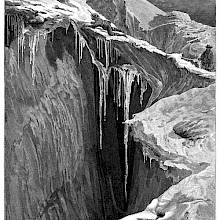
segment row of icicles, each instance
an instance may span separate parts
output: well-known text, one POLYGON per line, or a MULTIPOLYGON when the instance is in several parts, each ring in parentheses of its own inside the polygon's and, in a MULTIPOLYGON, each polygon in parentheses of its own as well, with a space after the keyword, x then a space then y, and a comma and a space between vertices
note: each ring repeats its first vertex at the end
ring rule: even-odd
MULTIPOLYGON (((102 149, 102 127, 103 115, 106 120, 106 104, 107 104, 106 100, 108 93, 108 87, 110 76, 110 74, 113 74, 113 97, 114 101, 118 107, 123 107, 124 113, 124 121, 129 120, 129 116, 130 98, 132 90, 132 84, 136 79, 141 88, 141 92, 140 103, 142 106, 143 96, 144 93, 147 89, 147 81, 143 79, 140 73, 131 65, 124 64, 123 66, 117 67, 109 66, 113 60, 117 64, 118 57, 120 56, 120 51, 116 48, 112 47, 111 40, 107 41, 106 39, 101 38, 97 38, 98 58, 100 59, 105 58, 105 67, 101 64, 96 61, 96 65, 99 71, 99 88, 100 92, 99 103, 99 114, 100 122, 99 126, 100 134, 100 149, 102 149)), ((126 122, 124 125, 124 134, 125 156, 125 196, 127 200, 127 189, 128 167, 128 142, 129 126, 126 122)))
MULTIPOLYGON (((17 68, 19 69, 21 61, 22 62, 24 62, 24 50, 26 47, 26 39, 28 39, 29 53, 29 58, 31 67, 31 71, 33 83, 34 84, 35 79, 36 75, 35 70, 35 66, 36 54, 39 47, 39 42, 41 35, 45 41, 47 38, 47 34, 50 33, 43 30, 41 30, 29 31, 29 30, 25 28, 23 17, 19 15, 13 14, 7 14, 6 17, 6 36, 5 43, 8 47, 12 38, 13 38, 17 40, 17 68)), ((86 44, 84 39, 79 33, 74 22, 72 22, 72 24, 75 30, 75 43, 76 53, 78 56, 78 62, 80 63, 82 59, 83 53, 83 48, 84 48, 86 44)), ((53 30, 51 31, 52 37, 52 42, 54 37, 54 32, 53 30)), ((66 34, 69 27, 69 24, 66 28, 66 34)))

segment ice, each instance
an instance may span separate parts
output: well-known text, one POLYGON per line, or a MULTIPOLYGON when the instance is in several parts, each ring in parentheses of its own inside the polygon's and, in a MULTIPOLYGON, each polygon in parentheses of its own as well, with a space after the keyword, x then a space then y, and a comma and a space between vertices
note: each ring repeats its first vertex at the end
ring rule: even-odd
POLYGON ((73 22, 71 22, 72 25, 74 29, 75 35, 75 51, 76 57, 78 54, 78 63, 80 64, 81 61, 83 56, 83 50, 86 45, 86 41, 85 40, 80 33, 77 28, 77 25, 73 22))
POLYGON ((35 32, 31 35, 29 39, 30 55, 30 61, 31 67, 32 77, 33 83, 34 85, 35 77, 36 77, 35 72, 35 60, 36 52, 38 44, 39 38, 39 32, 37 32, 39 31, 35 32))

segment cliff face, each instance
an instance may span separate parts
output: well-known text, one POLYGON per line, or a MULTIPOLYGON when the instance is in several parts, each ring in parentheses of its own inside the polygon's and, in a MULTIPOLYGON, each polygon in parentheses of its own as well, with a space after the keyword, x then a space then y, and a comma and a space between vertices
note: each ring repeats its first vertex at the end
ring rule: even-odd
POLYGON ((76 1, 68 1, 68 6, 56 1, 46 1, 16 3, 8 1, 6 5, 5 60, 5 175, 5 211, 7 220, 40 219, 95 219, 117 219, 129 214, 143 210, 153 199, 159 196, 178 181, 173 177, 177 171, 180 180, 189 175, 191 171, 174 170, 170 176, 160 167, 160 163, 155 160, 151 163, 143 161, 142 145, 133 138, 129 126, 123 122, 131 119, 133 114, 144 110, 163 98, 182 93, 193 88, 204 88, 215 82, 215 74, 200 69, 174 55, 170 56, 147 43, 129 36, 109 36, 105 30, 85 28, 82 24, 92 21, 90 15, 92 10, 85 2, 81 5, 76 1))
POLYGON ((201 0, 203 1, 197 0, 155 0, 148 0, 148 2, 150 2, 162 10, 167 11, 174 11, 179 10, 177 11, 182 11, 190 15, 191 19, 192 19, 200 23, 207 24, 205 25, 215 26, 216 24, 216 1, 214 0, 201 0))
POLYGON ((5 92, 6 108, 5 123, 6 139, 5 143, 6 173, 6 219, 76 219, 90 219, 94 217, 101 218, 100 201, 101 196, 98 184, 99 183, 97 165, 94 161, 96 157, 95 150, 96 143, 94 139, 91 124, 95 125, 94 120, 94 114, 88 109, 94 109, 94 101, 89 103, 89 98, 94 100, 93 81, 92 76, 86 72, 86 68, 92 70, 91 58, 86 50, 84 54, 88 61, 80 69, 77 59, 66 51, 63 45, 72 45, 71 33, 74 29, 70 28, 67 35, 62 34, 65 29, 57 29, 53 38, 50 34, 46 38, 42 36, 30 35, 24 39, 23 52, 17 53, 18 45, 16 39, 10 43, 10 47, 5 49, 5 92), (37 36, 37 45, 32 51, 27 44, 34 45, 37 36), (84 75, 88 76, 84 82, 84 75))

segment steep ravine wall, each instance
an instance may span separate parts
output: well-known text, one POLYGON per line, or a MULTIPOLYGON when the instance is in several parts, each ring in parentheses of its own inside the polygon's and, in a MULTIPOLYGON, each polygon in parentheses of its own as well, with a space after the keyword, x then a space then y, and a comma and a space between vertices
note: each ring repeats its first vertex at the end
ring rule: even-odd
MULTIPOLYGON (((128 138, 128 144, 129 150, 127 179, 129 188, 127 188, 128 200, 125 199, 124 190, 124 177, 126 173, 124 147, 124 137, 120 137, 124 129, 122 123, 126 113, 130 119, 133 114, 143 110, 147 106, 160 99, 174 94, 178 94, 195 87, 205 87, 214 82, 214 79, 206 78, 182 68, 178 68, 172 59, 129 43, 115 40, 111 40, 111 47, 105 46, 107 41, 101 36, 91 30, 80 30, 70 24, 68 29, 59 27, 47 35, 30 32, 26 33, 21 50, 18 44, 20 37, 10 37, 10 43, 5 49, 5 146, 6 170, 5 181, 6 185, 5 202, 6 220, 23 219, 115 219, 125 216, 127 207, 129 213, 141 210, 140 202, 131 206, 130 201, 134 204, 140 199, 132 196, 134 191, 144 189, 149 186, 149 182, 143 184, 142 179, 135 181, 136 177, 149 174, 151 180, 156 182, 167 181, 167 187, 172 184, 172 180, 167 178, 156 163, 152 164, 154 171, 145 163, 138 147, 128 138), (100 116, 100 96, 104 90, 100 88, 100 78, 100 71, 107 71, 103 66, 113 69, 111 74, 122 75, 130 69, 120 70, 124 65, 134 68, 136 72, 140 72, 142 84, 137 85, 138 75, 133 78, 127 88, 131 88, 128 98, 128 110, 124 111, 123 106, 119 106, 114 103, 112 95, 114 88, 109 80, 109 94, 101 100, 106 101, 107 109, 105 115, 102 108, 100 116), (113 48, 118 52, 111 58, 105 55, 113 48), (102 151, 100 147, 100 133, 102 129, 102 151), (103 56, 99 58, 101 44, 103 56), (114 137, 110 145, 110 137, 114 137), (98 47, 97 39, 101 40, 98 47), (119 110, 122 115, 117 117, 119 110)), ((140 200, 148 204, 152 198, 163 192, 167 188, 158 186, 158 192, 149 196, 148 192, 140 200)))
MULTIPOLYGON (((52 42, 49 36, 45 39, 40 35, 38 49, 35 56, 35 78, 34 83, 31 73, 28 44, 28 37, 24 43, 24 57, 18 68, 17 59, 17 40, 12 41, 10 47, 5 49, 5 93, 6 107, 5 136, 6 180, 6 219, 103 219, 102 205, 98 171, 96 160, 96 131, 94 97, 93 84, 93 67, 88 51, 84 52, 85 60, 80 68, 75 57, 64 50, 60 54, 62 47, 55 49, 54 44, 61 46, 59 35, 60 31, 65 29, 58 29, 52 42), (63 56, 58 58, 57 54, 63 56)), ((62 35, 62 42, 73 46, 68 49, 75 52, 71 37, 74 29, 70 29, 67 35, 62 35)))

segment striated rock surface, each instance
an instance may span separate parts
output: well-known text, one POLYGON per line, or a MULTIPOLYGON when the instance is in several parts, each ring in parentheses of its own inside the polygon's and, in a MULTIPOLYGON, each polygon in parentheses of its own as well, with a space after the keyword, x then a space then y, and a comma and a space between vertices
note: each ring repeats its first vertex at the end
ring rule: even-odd
MULTIPOLYGON (((34 59, 35 71, 33 76, 31 70, 28 43, 28 37, 24 41, 24 47, 23 56, 19 55, 21 59, 19 65, 17 58, 17 44, 14 40, 9 47, 5 49, 5 98, 6 102, 5 127, 5 134, 6 138, 5 142, 6 174, 5 184, 6 190, 6 219, 91 219, 94 215, 101 219, 100 201, 101 195, 99 194, 97 166, 94 162, 95 154, 92 149, 95 143, 90 134, 92 116, 88 109, 88 96, 93 93, 85 88, 85 84, 81 76, 87 72, 83 69, 79 70, 77 61, 69 54, 65 51, 60 58, 56 58, 56 49, 50 38, 45 39, 41 35, 38 42, 38 47, 34 59), (51 65, 51 60, 53 60, 55 66, 51 65)), ((87 62, 86 67, 92 69, 92 63, 87 62)), ((54 41, 59 41, 56 34, 54 41)), ((66 41, 65 36, 61 40, 66 41)))
MULTIPOLYGON (((177 179, 177 184, 172 186, 160 196, 152 201, 145 211, 139 214, 147 218, 156 219, 151 217, 159 212, 166 214, 162 219, 215 219, 215 126, 215 86, 212 85, 206 88, 195 88, 176 96, 172 96, 161 100, 156 103, 142 112, 135 115, 134 119, 126 122, 132 124, 134 139, 142 144, 143 154, 151 159, 159 161, 161 168, 167 171, 167 175, 172 176, 177 179), (187 176, 180 181, 178 179, 181 175, 180 172, 173 173, 173 171, 169 172, 169 167, 181 170, 190 171, 187 176)), ((137 219, 133 215, 124 219, 137 219)))

